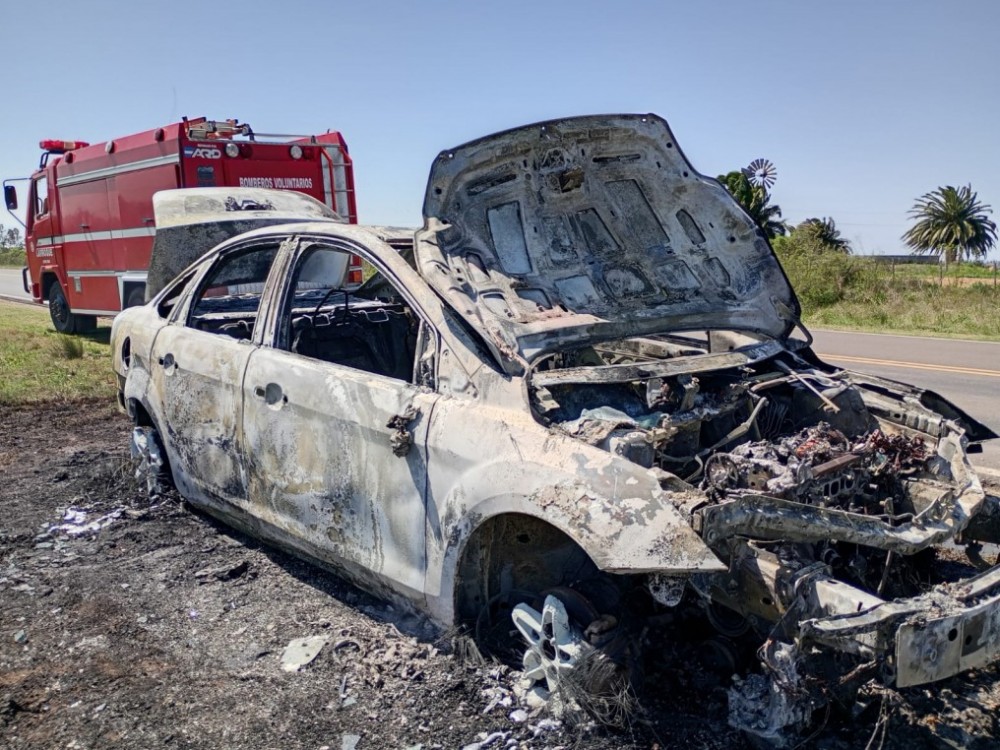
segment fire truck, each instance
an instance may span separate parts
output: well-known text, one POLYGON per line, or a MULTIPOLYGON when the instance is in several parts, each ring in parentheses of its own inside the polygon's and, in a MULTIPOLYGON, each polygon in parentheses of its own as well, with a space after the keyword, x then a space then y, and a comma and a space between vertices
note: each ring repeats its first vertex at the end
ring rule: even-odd
MULTIPOLYGON (((143 303, 154 230, 152 196, 157 191, 182 187, 232 186, 295 190, 321 200, 351 224, 357 221, 352 162, 340 132, 303 136, 255 133, 247 123, 184 118, 181 122, 94 145, 79 141, 42 140, 40 166, 29 179, 25 228, 27 267, 22 271, 25 290, 37 303, 47 302, 54 327, 62 333, 84 333, 95 329, 97 316, 113 316, 123 308, 143 303)), ((11 212, 18 207, 16 187, 4 181, 5 204, 11 212)), ((361 264, 352 260, 351 281, 361 281, 361 264)))

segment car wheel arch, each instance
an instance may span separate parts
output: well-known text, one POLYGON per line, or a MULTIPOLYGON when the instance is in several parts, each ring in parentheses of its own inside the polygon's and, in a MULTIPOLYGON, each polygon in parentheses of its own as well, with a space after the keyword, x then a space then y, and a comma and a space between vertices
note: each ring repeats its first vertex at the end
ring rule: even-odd
POLYGON ((480 517, 457 544, 453 545, 447 556, 452 558, 450 584, 441 591, 451 595, 454 623, 459 624, 473 622, 481 609, 489 605, 490 600, 509 591, 529 591, 538 592, 566 583, 567 571, 576 572, 582 569, 597 571, 598 567, 580 539, 542 516, 519 509, 508 508, 487 517, 480 517))

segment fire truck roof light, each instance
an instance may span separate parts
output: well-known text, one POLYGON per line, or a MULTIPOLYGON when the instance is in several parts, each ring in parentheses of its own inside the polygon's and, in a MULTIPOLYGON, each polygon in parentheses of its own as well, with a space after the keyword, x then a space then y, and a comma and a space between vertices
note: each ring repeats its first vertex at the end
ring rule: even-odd
POLYGON ((46 139, 39 142, 39 148, 50 153, 64 153, 73 150, 86 147, 91 144, 81 141, 69 141, 54 139, 46 139))

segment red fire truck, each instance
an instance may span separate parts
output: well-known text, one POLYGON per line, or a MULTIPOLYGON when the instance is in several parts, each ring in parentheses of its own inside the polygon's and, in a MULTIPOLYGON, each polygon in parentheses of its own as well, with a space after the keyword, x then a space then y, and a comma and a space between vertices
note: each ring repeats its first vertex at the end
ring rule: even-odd
MULTIPOLYGON (((244 122, 185 118, 182 122, 94 145, 78 141, 43 140, 39 168, 30 179, 25 230, 27 266, 23 271, 25 289, 39 304, 48 301, 53 324, 60 333, 81 333, 94 329, 97 316, 112 316, 123 308, 143 303, 154 229, 152 197, 156 191, 180 187, 235 186, 298 190, 324 202, 348 222, 357 222, 352 163, 343 137, 336 131, 314 136, 257 134, 244 122)), ((9 211, 18 208, 16 188, 4 181, 5 202, 9 211)), ((360 282, 360 262, 352 266, 352 274, 360 282)))

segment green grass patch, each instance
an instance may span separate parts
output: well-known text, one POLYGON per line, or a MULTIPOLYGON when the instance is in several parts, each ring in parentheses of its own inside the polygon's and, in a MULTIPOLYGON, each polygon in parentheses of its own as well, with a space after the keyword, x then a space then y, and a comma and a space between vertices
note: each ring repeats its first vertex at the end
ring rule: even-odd
POLYGON ((0 267, 13 267, 20 268, 26 265, 26 255, 24 247, 12 247, 8 248, 0 248, 0 267))
MULTIPOLYGON (((952 268, 943 284, 939 283, 938 269, 932 268, 933 273, 917 273, 918 267, 897 266, 894 274, 891 268, 866 259, 835 253, 778 253, 783 266, 802 303, 804 322, 808 325, 860 330, 1000 340, 1000 285, 993 285, 992 268, 983 268, 961 263, 961 269, 979 268, 990 273, 964 285, 950 281, 952 268)), ((970 278, 962 270, 960 278, 970 278)))
POLYGON ((66 401, 93 397, 115 399, 115 387, 109 343, 110 327, 102 327, 89 336, 65 336, 54 331, 46 308, 0 300, 0 406, 45 401, 66 401))

